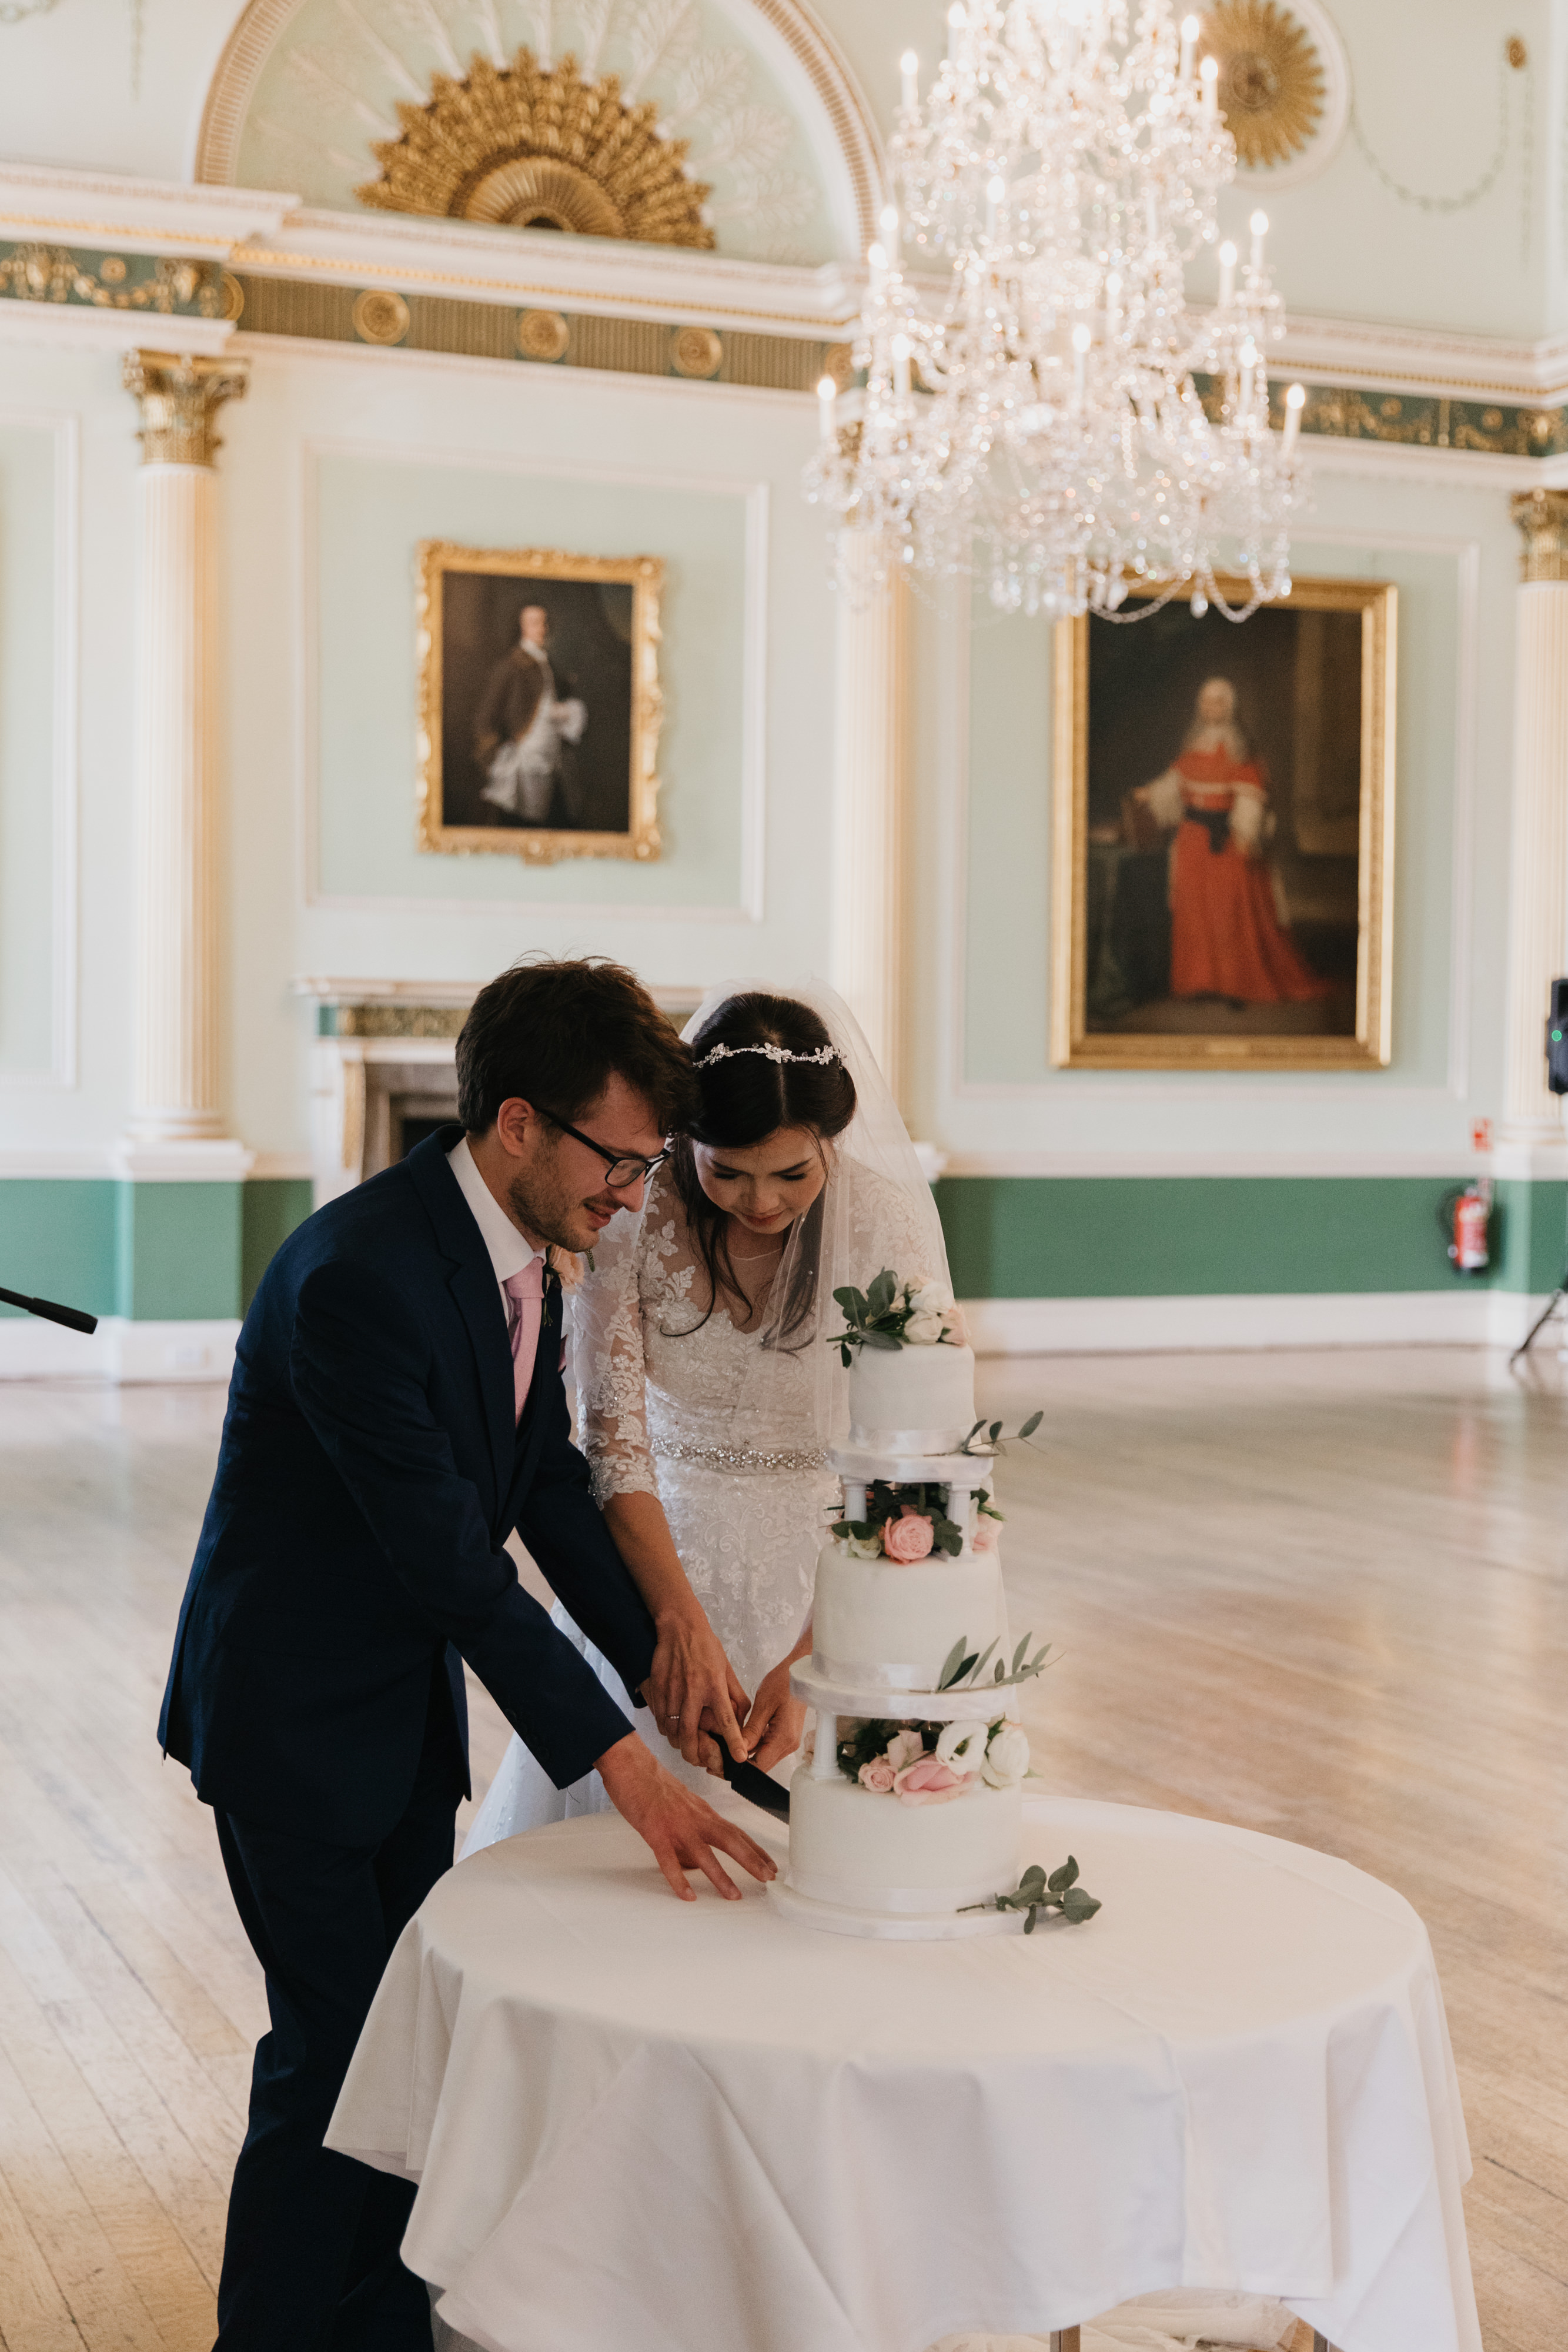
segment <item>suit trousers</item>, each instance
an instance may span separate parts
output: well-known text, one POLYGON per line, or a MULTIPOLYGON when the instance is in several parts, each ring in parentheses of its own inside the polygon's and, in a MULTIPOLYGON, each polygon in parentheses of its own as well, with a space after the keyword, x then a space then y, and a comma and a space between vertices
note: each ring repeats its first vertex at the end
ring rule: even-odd
POLYGON ((403 2267, 398 2252, 415 2191, 411 2185, 323 2147, 324 2134, 392 1945, 453 1857, 455 1808, 462 1791, 450 1725, 433 1708, 414 1788, 402 1817, 378 1848, 345 1847, 261 1827, 222 1811, 215 1815, 223 1858, 240 1918, 264 1970, 271 2028, 256 2048, 246 2134, 233 2179, 219 2290, 217 2352, 432 2352, 430 2305, 424 2285, 403 2267))

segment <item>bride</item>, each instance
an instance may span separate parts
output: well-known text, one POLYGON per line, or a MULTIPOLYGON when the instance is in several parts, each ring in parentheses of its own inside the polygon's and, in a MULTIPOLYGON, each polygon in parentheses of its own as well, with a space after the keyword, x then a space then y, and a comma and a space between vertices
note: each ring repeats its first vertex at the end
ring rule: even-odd
MULTIPOLYGON (((685 1032, 701 1090, 698 1117, 650 1181, 642 1212, 614 1218, 568 1307, 581 1444, 609 1528, 655 1620, 659 1644, 647 1691, 654 1727, 679 1748, 684 1764, 664 1759, 694 1784, 718 1769, 718 1740, 765 1769, 782 1765, 800 1746, 806 1710, 789 1692, 789 1664, 808 1652, 815 1561, 840 1491, 825 1454, 848 1431, 847 1379, 830 1338, 841 1319, 831 1294, 845 1284, 863 1288, 881 1268, 946 1282, 946 1256, 934 1201, 888 1087, 850 1011, 831 990, 811 986, 781 996, 758 982, 707 997, 685 1032)), ((560 1792, 515 1737, 466 1840, 464 1854, 543 1822, 604 1806, 596 1774, 560 1792)), ((630 1705, 613 1671, 556 1606, 555 1617, 624 1706, 630 1705)))

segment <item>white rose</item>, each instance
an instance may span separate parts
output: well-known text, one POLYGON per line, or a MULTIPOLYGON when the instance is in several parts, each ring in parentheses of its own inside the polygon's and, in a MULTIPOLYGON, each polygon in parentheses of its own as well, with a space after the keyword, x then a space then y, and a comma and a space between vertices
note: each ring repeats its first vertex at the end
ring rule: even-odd
POLYGON ((903 1338, 905 1343, 919 1345, 934 1345, 939 1342, 946 1327, 941 1313, 921 1311, 912 1315, 904 1328, 903 1338))
POLYGON ((883 1557, 879 1533, 868 1538, 851 1536, 840 1539, 842 1551, 849 1558, 859 1559, 875 1559, 883 1557))
POLYGON ((956 1721, 948 1724, 939 1736, 936 1752, 937 1759, 957 1773, 968 1775, 981 1769, 987 1745, 988 1726, 981 1721, 956 1721))
POLYGON ((918 1313, 932 1313, 941 1316, 951 1312, 955 1303, 952 1294, 945 1285, 932 1281, 925 1281, 910 1287, 909 1303, 918 1313))
POLYGON ((986 1748, 980 1769, 985 1781, 993 1788, 1003 1789, 1018 1785, 1028 1773, 1030 1764, 1030 1755, 1027 1735, 1019 1725, 1003 1721, 993 1732, 986 1748))
POLYGON ((918 1730, 904 1728, 895 1733, 889 1741, 885 1752, 886 1760, 893 1766, 895 1771, 901 1771, 917 1760, 925 1751, 923 1736, 918 1730))

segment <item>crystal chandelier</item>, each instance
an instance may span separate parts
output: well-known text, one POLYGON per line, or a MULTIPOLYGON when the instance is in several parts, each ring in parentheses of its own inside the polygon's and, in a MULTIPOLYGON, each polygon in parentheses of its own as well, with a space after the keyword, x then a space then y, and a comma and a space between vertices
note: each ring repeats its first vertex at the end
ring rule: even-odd
POLYGON ((1272 434, 1264 352, 1284 333, 1283 311, 1265 263, 1266 217, 1253 214, 1249 257, 1220 245, 1218 305, 1202 317, 1186 307, 1184 267, 1216 235, 1216 192, 1235 176, 1235 145, 1218 111, 1218 61, 1197 56, 1198 19, 1176 24, 1169 0, 956 0, 948 12, 949 52, 922 105, 916 58, 908 53, 890 170, 895 199, 883 213, 852 353, 864 390, 841 396, 829 376, 819 385, 823 437, 805 489, 843 520, 883 535, 894 561, 931 578, 980 576, 1000 611, 1116 615, 1134 586, 1145 591, 1119 617, 1139 618, 1180 592, 1238 620, 1289 590, 1289 519, 1303 501, 1296 452, 1303 389, 1285 394, 1282 435, 1272 434), (1239 602, 1221 593, 1225 574, 1248 583, 1239 602), (1194 376, 1210 379, 1207 408, 1194 376))

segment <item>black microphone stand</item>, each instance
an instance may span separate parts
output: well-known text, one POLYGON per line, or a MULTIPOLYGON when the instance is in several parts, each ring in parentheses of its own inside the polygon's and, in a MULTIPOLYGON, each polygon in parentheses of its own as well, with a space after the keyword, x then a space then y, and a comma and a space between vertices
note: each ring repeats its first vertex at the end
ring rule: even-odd
POLYGON ((90 1336, 97 1330, 98 1318, 75 1308, 51 1301, 17 1293, 0 1286, 0 1301, 18 1308, 29 1314, 90 1336))

